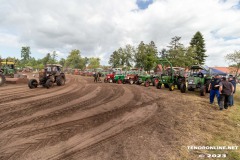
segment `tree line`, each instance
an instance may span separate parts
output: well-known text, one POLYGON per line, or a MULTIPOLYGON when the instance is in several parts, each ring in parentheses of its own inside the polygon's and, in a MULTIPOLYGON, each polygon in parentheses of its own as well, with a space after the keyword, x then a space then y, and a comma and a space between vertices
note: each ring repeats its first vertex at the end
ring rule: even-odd
POLYGON ((29 66, 33 68, 34 69, 43 69, 46 64, 57 64, 55 63, 61 64, 64 68, 81 69, 85 69, 87 65, 89 69, 94 69, 100 67, 100 60, 99 58, 91 57, 90 58, 86 57, 82 57, 81 54, 80 50, 75 49, 71 51, 68 55, 66 59, 62 58, 59 60, 57 60, 57 55, 56 51, 54 51, 51 53, 47 53, 46 56, 40 59, 36 59, 33 57, 31 57, 31 53, 30 48, 29 46, 23 46, 21 50, 21 59, 13 58, 14 57, 9 57, 5 58, 9 61, 13 61, 19 68, 24 68, 29 66))
POLYGON ((159 52, 154 42, 152 41, 148 44, 146 44, 142 41, 136 48, 128 44, 123 48, 121 47, 113 52, 110 56, 109 63, 112 67, 121 67, 126 68, 135 67, 144 69, 145 71, 149 71, 155 67, 158 62, 159 58, 167 58, 172 64, 174 66, 188 67, 194 64, 200 64, 200 65, 204 64, 207 54, 206 56, 205 42, 202 34, 198 31, 193 37, 190 42, 188 47, 185 47, 180 41, 181 37, 176 36, 172 38, 169 44, 168 49, 164 48, 159 52))

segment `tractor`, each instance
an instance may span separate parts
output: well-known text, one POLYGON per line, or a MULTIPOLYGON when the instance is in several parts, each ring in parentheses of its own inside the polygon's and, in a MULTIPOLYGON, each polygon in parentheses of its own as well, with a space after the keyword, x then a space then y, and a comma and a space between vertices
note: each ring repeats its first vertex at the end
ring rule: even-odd
POLYGON ((161 89, 162 85, 163 84, 165 88, 169 88, 170 91, 173 91, 176 87, 176 85, 179 90, 182 83, 183 82, 185 82, 184 71, 186 69, 179 67, 172 67, 172 64, 166 59, 160 59, 159 61, 162 67, 164 69, 165 66, 169 66, 164 70, 163 71, 163 73, 162 73, 158 83, 156 86, 157 89, 161 89))
POLYGON ((41 86, 48 88, 46 89, 53 87, 55 82, 58 86, 61 86, 65 84, 66 79, 65 74, 61 71, 62 67, 61 65, 57 64, 47 64, 44 69, 43 71, 39 72, 39 82, 35 79, 30 79, 28 83, 28 85, 30 89, 37 88, 38 85, 43 85, 41 86))
POLYGON ((149 87, 151 83, 154 87, 158 82, 159 80, 159 76, 157 75, 150 75, 145 73, 145 74, 140 75, 139 74, 138 79, 136 83, 136 84, 141 85, 143 82, 144 84, 145 87, 149 87))
POLYGON ((4 62, 1 58, 0 61, 0 86, 2 86, 6 81, 6 77, 8 77, 13 78, 15 73, 16 73, 15 64, 15 62, 9 61, 6 59, 4 62))
POLYGON ((104 81, 105 83, 109 82, 107 83, 113 83, 115 72, 111 72, 113 73, 106 74, 104 81))
POLYGON ((15 68, 15 62, 9 61, 5 60, 7 61, 1 61, 0 67, 1 71, 1 73, 7 77, 13 78, 14 76, 15 73, 16 75, 17 71, 15 68))
POLYGON ((139 75, 141 71, 138 69, 133 69, 129 71, 126 73, 125 80, 124 78, 125 83, 133 84, 137 82, 138 78, 138 74, 139 75))
POLYGON ((194 91, 196 89, 200 89, 200 94, 201 96, 205 96, 206 93, 209 93, 208 87, 210 83, 212 77, 210 75, 210 69, 208 67, 199 65, 192 65, 190 69, 190 74, 187 81, 187 86, 186 83, 182 83, 180 89, 182 93, 185 93, 187 88, 189 92, 190 91, 194 91), (204 77, 204 75, 205 74, 201 73, 201 70, 205 70, 207 73, 204 77))
POLYGON ((107 83, 112 83, 117 81, 118 80, 117 76, 116 79, 115 77, 115 75, 122 75, 122 71, 121 68, 114 68, 110 70, 109 69, 109 74, 106 74, 105 79, 104 77, 104 82, 107 83), (114 81, 114 77, 115 79, 115 80, 114 81))
POLYGON ((125 75, 123 74, 115 74, 114 77, 113 82, 120 84, 125 83, 125 75))

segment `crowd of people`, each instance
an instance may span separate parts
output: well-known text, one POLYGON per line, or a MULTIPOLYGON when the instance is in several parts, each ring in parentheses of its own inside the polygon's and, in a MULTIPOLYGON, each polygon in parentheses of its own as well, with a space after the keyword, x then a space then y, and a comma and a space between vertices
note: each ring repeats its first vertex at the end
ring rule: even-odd
POLYGON ((230 107, 234 106, 234 100, 233 95, 235 94, 236 90, 236 81, 235 77, 231 76, 230 75, 228 79, 225 77, 220 78, 220 76, 219 75, 215 75, 211 81, 210 85, 209 83, 210 96, 210 104, 213 104, 215 96, 216 98, 217 96, 217 100, 220 110, 227 109, 230 107))

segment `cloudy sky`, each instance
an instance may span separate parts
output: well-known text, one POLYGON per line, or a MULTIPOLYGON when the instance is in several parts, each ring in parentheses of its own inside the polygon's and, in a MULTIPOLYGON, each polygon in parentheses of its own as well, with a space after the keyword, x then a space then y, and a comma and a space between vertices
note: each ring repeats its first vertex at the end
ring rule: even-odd
POLYGON ((240 49, 240 0, 137 0, 47 0, 0 0, 0 55, 4 58, 8 56, 14 56, 20 59, 21 46, 30 46, 32 54, 35 58, 41 58, 50 52, 57 51, 59 58, 65 58, 72 49, 80 49, 82 56, 92 57, 93 56, 101 58, 101 63, 107 65, 110 53, 122 46, 129 44, 136 46, 142 41, 149 43, 152 39, 157 46, 159 51, 168 45, 172 37, 177 36, 182 37, 181 42, 187 47, 191 39, 198 30, 203 34, 205 40, 208 57, 206 63, 209 66, 227 66, 228 64, 224 59, 224 55, 240 49))

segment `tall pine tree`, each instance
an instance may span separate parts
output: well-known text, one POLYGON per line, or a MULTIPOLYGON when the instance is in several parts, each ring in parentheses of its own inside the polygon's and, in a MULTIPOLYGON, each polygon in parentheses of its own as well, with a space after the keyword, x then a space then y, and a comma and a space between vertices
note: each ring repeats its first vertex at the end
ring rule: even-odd
POLYGON ((208 56, 204 53, 206 52, 205 45, 205 41, 202 34, 200 34, 202 33, 198 31, 198 33, 197 31, 191 40, 190 45, 196 49, 196 59, 198 64, 203 65, 205 61, 205 58, 208 56))

